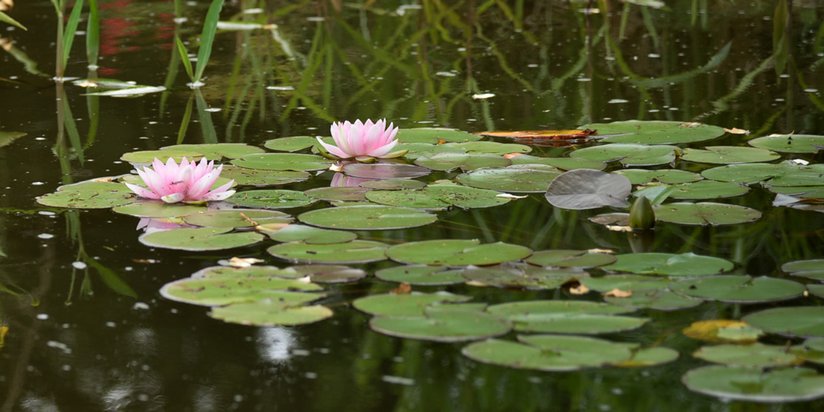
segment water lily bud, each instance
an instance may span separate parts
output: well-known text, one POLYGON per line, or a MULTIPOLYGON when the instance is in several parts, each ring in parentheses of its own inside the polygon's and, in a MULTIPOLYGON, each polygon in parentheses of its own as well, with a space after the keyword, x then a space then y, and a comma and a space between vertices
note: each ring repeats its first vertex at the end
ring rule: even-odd
POLYGON ((633 203, 630 209, 629 224, 630 227, 635 230, 645 230, 652 229, 655 225, 655 215, 650 202, 645 196, 639 196, 633 203))

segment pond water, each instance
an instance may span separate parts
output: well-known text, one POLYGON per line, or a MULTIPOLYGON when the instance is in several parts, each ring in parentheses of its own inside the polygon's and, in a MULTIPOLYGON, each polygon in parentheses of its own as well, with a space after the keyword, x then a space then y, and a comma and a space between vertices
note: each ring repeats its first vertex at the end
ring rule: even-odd
MULTIPOLYGON (((684 336, 682 330, 699 320, 736 319, 770 308, 822 305, 820 288, 782 302, 726 303, 714 298, 673 312, 642 308, 632 315, 650 318, 641 328, 599 335, 611 341, 674 349, 679 359, 647 367, 604 367, 564 372, 518 369, 479 362, 461 354, 467 344, 390 337, 370 330, 370 315, 351 307, 356 299, 392 291, 399 283, 374 278, 375 271, 398 265, 388 260, 352 265, 370 275, 353 283, 323 285, 331 318, 301 326, 249 326, 212 319, 206 307, 174 302, 160 295, 161 287, 231 257, 253 257, 283 268, 292 264, 266 253, 273 240, 237 249, 199 252, 150 247, 138 241, 137 217, 100 210, 45 207, 35 200, 64 184, 129 173, 132 167, 119 159, 125 153, 183 143, 245 143, 256 146, 280 137, 327 135, 331 121, 385 118, 401 128, 448 127, 470 132, 557 129, 632 119, 695 122, 750 131, 749 135, 728 133, 707 143, 679 143, 679 147, 746 146, 749 139, 774 134, 824 135, 824 5, 815 1, 674 1, 660 9, 651 1, 616 2, 474 1, 364 2, 241 0, 225 3, 220 20, 275 25, 252 30, 218 30, 202 89, 191 90, 174 41, 179 35, 193 54, 209 2, 100 0, 99 68, 91 73, 85 51, 87 9, 65 68, 66 77, 115 79, 168 90, 129 98, 88 95, 90 89, 55 81, 58 20, 49 0, 25 0, 8 12, 29 31, 0 26, 0 132, 25 132, 0 139, 0 411, 172 410, 177 411, 245 410, 368 411, 402 410, 805 411, 824 409, 824 400, 769 405, 720 399, 691 391, 681 382, 686 372, 711 364, 691 355, 707 343, 684 336)), ((549 205, 542 191, 497 207, 435 211, 437 222, 416 228, 356 232, 359 238, 394 245, 430 239, 478 239, 483 243, 503 242, 539 249, 607 250, 616 255, 649 252, 707 255, 735 263, 730 275, 767 276, 812 285, 821 280, 789 275, 780 266, 792 261, 824 258, 824 216, 815 175, 804 185, 817 186, 818 211, 772 206, 775 193, 756 183, 747 194, 711 201, 750 207, 764 214, 756 222, 703 227, 660 222, 654 231, 639 234, 612 231, 587 219, 617 209, 567 210, 549 205)), ((604 301, 600 291, 585 292, 575 284, 535 290, 487 287, 464 281, 442 286, 411 285, 418 292, 446 291, 489 304, 530 300, 604 301)), ((563 157, 594 143, 526 141, 537 157, 563 157)), ((329 186, 334 173, 326 171, 301 182, 274 187, 297 191, 329 186)), ((819 329, 790 338, 766 333, 760 343, 790 346, 823 332, 819 329)), ((821 164, 823 154, 815 148, 807 153, 780 153, 781 157, 821 164)), ((674 168, 696 172, 723 165, 679 160, 674 168)), ((330 205, 324 202, 282 211, 293 216, 330 205)), ((435 173, 417 180, 454 179, 459 171, 435 173)), ((498 338, 515 342, 515 331, 498 338)), ((610 162, 607 171, 620 170, 620 163, 610 162)))

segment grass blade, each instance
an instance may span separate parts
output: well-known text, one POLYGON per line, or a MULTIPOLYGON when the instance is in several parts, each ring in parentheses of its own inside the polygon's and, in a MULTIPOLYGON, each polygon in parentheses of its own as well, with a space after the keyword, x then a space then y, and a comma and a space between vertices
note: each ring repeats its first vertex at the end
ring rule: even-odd
POLYGON ((181 61, 187 74, 192 82, 196 81, 195 80, 191 63, 188 56, 188 52, 180 37, 176 36, 175 39, 177 49, 180 56, 181 61))
POLYGON ((208 63, 212 50, 213 43, 216 32, 221 10, 225 0, 213 0, 209 8, 204 24, 200 39, 200 43, 198 52, 196 69, 193 81, 196 83, 200 81, 203 73, 208 63))
POLYGON ((87 23, 86 45, 87 59, 88 67, 97 67, 99 52, 100 28, 100 22, 98 2, 97 0, 89 0, 89 19, 87 23))
POLYGON ((61 57, 62 61, 62 67, 66 67, 78 26, 80 17, 82 11, 84 0, 77 0, 74 5, 65 28, 63 37, 64 41, 63 53, 61 57))
POLYGON ((5 13, 1 11, 0 12, 0 22, 2 22, 15 26, 19 28, 27 31, 27 28, 17 21, 5 13))

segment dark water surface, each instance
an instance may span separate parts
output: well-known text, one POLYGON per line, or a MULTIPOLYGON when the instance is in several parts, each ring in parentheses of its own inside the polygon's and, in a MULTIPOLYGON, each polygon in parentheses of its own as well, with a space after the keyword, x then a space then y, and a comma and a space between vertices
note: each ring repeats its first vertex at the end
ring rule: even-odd
MULTIPOLYGON (((824 134, 824 3, 792 0, 789 49, 773 54, 774 1, 672 1, 663 11, 605 1, 599 13, 583 13, 587 2, 525 1, 494 2, 420 0, 420 7, 399 7, 395 1, 377 1, 365 10, 346 2, 339 14, 328 1, 228 1, 221 19, 275 22, 278 30, 219 33, 203 90, 191 92, 174 56, 173 34, 195 41, 207 2, 181 3, 186 22, 177 25, 172 1, 101 0, 102 34, 99 76, 162 86, 171 70, 180 71, 169 80, 170 92, 129 99, 84 96, 84 88, 54 83, 56 18, 49 0, 18 0, 12 15, 30 31, 0 29, 0 119, 0 130, 28 133, 0 151, 0 291, 0 324, 8 327, 0 354, 0 411, 157 411, 304 410, 308 411, 465 410, 533 411, 808 411, 824 409, 823 401, 771 406, 721 401, 688 391, 679 381, 684 372, 704 363, 689 356, 700 345, 679 332, 694 320, 736 317, 770 305, 744 306, 707 303, 687 311, 641 313, 654 319, 640 330, 612 336, 616 340, 663 344, 682 353, 677 362, 643 369, 601 369, 571 373, 537 373, 484 365, 460 356, 461 346, 390 338, 368 330, 368 316, 348 307, 352 299, 395 287, 376 279, 330 289, 333 319, 297 328, 257 328, 222 323, 206 316, 207 309, 165 301, 157 292, 162 285, 230 256, 265 256, 265 245, 222 253, 191 253, 151 249, 138 243, 137 219, 108 211, 70 211, 42 208, 33 199, 65 183, 129 172, 129 165, 118 160, 122 153, 184 142, 244 142, 255 144, 280 136, 326 134, 331 120, 384 117, 403 127, 441 125, 470 131, 572 128, 588 122, 631 119, 696 121, 751 130, 754 136, 776 133, 824 134), (103 270, 72 263, 95 260, 103 270), (263 8, 263 14, 241 14, 251 8, 263 8), (490 99, 472 99, 479 93, 495 93, 490 99), (192 120, 185 124, 188 104, 192 120)), ((423 228, 360 235, 390 243, 431 238, 468 238, 515 243, 538 249, 609 248, 621 253, 637 250, 714 255, 737 262, 740 273, 781 276, 777 266, 791 260, 824 257, 824 214, 769 207, 773 195, 760 189, 729 202, 762 208, 766 216, 755 224, 716 228, 667 225, 645 242, 587 222, 592 213, 555 210, 539 195, 498 208, 440 213, 440 222, 423 228)), ((523 292, 455 286, 440 289, 469 294, 484 302, 561 297, 562 291, 523 292)), ((66 76, 89 77, 81 35, 69 60, 66 76)), ((735 144, 745 137, 731 137, 716 144, 735 144)), ((370 271, 391 265, 385 262, 365 267, 370 271)), ((559 156, 566 148, 541 148, 559 156)))

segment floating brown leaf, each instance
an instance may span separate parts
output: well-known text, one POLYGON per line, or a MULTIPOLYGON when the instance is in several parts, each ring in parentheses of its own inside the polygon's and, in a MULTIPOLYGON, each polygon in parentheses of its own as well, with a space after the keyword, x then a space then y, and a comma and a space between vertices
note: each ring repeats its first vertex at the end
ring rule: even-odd
POLYGON ((491 137, 500 137, 516 139, 543 140, 570 140, 585 139, 592 135, 596 134, 596 130, 586 129, 581 130, 575 129, 568 130, 538 130, 516 131, 489 131, 481 132, 480 135, 491 137))

